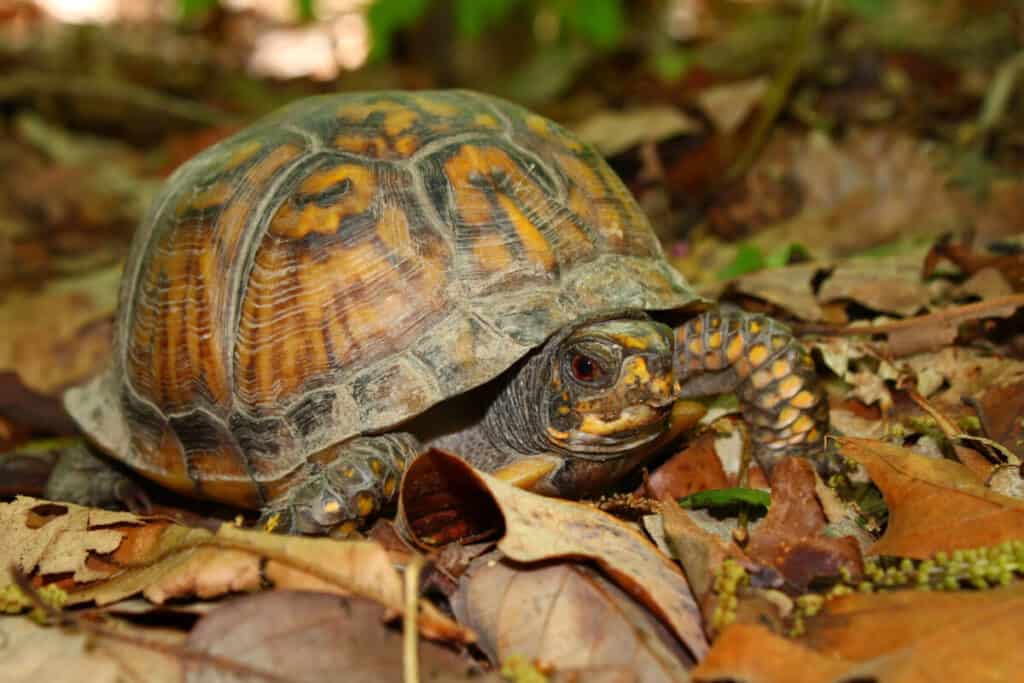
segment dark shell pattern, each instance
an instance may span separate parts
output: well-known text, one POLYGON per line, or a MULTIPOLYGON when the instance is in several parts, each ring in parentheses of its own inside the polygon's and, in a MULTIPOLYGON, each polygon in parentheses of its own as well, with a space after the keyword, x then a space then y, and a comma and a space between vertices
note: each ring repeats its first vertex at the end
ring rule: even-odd
POLYGON ((265 483, 281 480, 317 451, 361 433, 386 431, 441 401, 493 379, 562 326, 611 311, 677 308, 697 298, 665 260, 653 231, 626 188, 595 151, 552 122, 501 100, 468 91, 389 92, 319 96, 288 106, 195 157, 173 174, 136 236, 123 276, 114 357, 107 371, 91 383, 67 393, 67 407, 98 445, 134 468, 176 490, 240 505, 262 504, 265 483))

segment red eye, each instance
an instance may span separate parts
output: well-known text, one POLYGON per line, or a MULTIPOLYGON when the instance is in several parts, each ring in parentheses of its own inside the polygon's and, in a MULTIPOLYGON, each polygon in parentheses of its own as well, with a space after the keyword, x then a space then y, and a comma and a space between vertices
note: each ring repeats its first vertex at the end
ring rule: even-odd
POLYGON ((602 371, 598 363, 593 359, 585 355, 577 353, 573 357, 571 361, 571 367, 573 375, 577 380, 584 382, 591 382, 596 380, 602 376, 602 371))

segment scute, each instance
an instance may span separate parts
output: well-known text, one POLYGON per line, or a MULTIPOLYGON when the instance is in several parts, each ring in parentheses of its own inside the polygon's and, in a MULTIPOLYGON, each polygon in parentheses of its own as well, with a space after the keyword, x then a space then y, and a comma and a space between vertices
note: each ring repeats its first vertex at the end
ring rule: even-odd
POLYGON ((682 308, 698 298, 665 260, 653 231, 628 191, 595 151, 552 122, 499 99, 464 91, 408 93, 392 92, 320 96, 291 105, 197 156, 174 173, 138 233, 125 269, 113 359, 103 375, 66 395, 67 409, 101 447, 153 478, 178 490, 245 506, 260 506, 269 484, 279 482, 315 452, 356 435, 391 428, 447 398, 491 380, 561 327, 614 311, 682 308))

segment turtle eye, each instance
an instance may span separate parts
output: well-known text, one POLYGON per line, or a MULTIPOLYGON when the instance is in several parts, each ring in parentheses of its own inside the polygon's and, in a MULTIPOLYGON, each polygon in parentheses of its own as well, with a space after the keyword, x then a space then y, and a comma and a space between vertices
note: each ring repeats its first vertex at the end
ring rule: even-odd
POLYGON ((578 352, 573 354, 570 365, 573 376, 577 381, 588 383, 601 379, 605 372, 594 358, 578 352))

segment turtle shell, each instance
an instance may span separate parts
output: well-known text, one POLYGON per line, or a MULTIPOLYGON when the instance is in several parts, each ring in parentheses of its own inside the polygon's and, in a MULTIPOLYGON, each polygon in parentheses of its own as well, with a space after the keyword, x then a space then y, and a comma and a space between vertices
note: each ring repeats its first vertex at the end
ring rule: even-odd
POLYGON ((67 409, 97 445, 145 475, 179 491, 244 506, 260 506, 271 483, 281 481, 318 451, 359 434, 389 430, 437 403, 493 379, 563 326, 612 311, 678 308, 697 299, 680 275, 666 263, 656 236, 629 192, 597 153, 553 122, 499 99, 465 91, 389 92, 319 96, 290 105, 196 156, 173 174, 136 234, 123 275, 113 357, 105 373, 66 395, 67 409))

